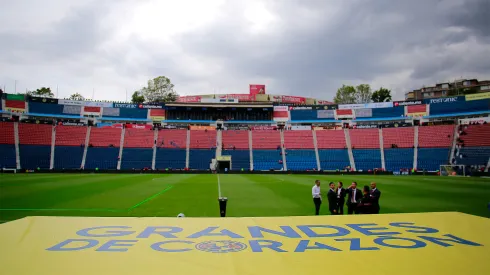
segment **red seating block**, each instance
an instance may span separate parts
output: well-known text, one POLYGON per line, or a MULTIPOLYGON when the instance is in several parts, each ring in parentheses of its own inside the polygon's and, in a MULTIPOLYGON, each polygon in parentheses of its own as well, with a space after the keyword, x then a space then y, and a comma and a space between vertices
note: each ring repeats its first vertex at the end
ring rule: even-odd
POLYGON ((190 133, 190 148, 195 149, 208 149, 215 148, 216 146, 216 130, 191 130, 190 133))
POLYGON ((464 130, 467 134, 465 135, 461 135, 460 137, 464 142, 465 147, 475 147, 490 146, 490 124, 483 124, 481 125, 470 125, 466 126, 464 130))
POLYGON ((56 138, 55 145, 60 146, 80 146, 81 144, 85 144, 86 135, 87 127, 72 126, 67 126, 59 125, 55 127, 56 134, 56 138))
POLYGON ((94 147, 107 147, 112 144, 115 147, 120 147, 120 142, 122 129, 118 128, 97 128, 93 127, 91 128, 90 137, 89 144, 90 144, 94 147))
POLYGON ((157 146, 159 147, 166 148, 181 148, 185 149, 186 147, 187 134, 187 130, 175 129, 163 129, 165 130, 160 130, 158 134, 157 146))
POLYGON ((14 123, 10 122, 0 122, 0 144, 15 144, 14 131, 14 123))
POLYGON ((124 147, 127 148, 153 148, 154 142, 154 131, 152 130, 146 129, 126 128, 125 132, 124 147))
POLYGON ((284 131, 284 136, 285 148, 288 149, 314 149, 313 137, 312 132, 311 130, 290 130, 288 131, 284 131))
POLYGON ((379 130, 377 129, 350 129, 349 132, 351 143, 352 148, 355 149, 378 149, 380 148, 379 141, 379 130))
POLYGON ((316 131, 318 149, 342 149, 347 148, 346 146, 345 135, 343 130, 318 130, 320 131, 316 131))
POLYGON ((418 140, 418 146, 423 148, 424 147, 432 148, 443 147, 447 148, 452 146, 453 137, 454 131, 454 125, 439 125, 435 126, 423 126, 419 127, 418 140))
POLYGON ((38 124, 19 123, 19 143, 29 145, 51 145, 52 139, 52 125, 38 124))
POLYGON ((400 148, 413 148, 414 144, 414 128, 410 127, 405 127, 401 128, 383 128, 383 148, 391 148, 392 144, 396 144, 400 148))
POLYGON ((224 146, 225 149, 230 149, 234 147, 237 149, 249 149, 249 138, 248 131, 244 130, 225 130, 227 131, 222 131, 222 139, 224 146))
POLYGON ((278 146, 281 146, 281 143, 280 132, 275 130, 255 130, 257 131, 252 131, 252 144, 254 149, 277 149, 278 146))

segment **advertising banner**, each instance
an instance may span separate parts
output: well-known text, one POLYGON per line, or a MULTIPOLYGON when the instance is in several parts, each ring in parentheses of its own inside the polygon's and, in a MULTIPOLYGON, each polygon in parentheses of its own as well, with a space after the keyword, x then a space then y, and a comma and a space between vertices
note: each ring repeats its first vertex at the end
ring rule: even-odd
POLYGON ((407 113, 407 116, 414 117, 420 117, 427 116, 427 112, 416 112, 414 113, 407 113))
POLYGON ((216 127, 212 126, 198 125, 191 125, 190 128, 190 130, 216 130, 216 127))
POLYGON ((260 130, 275 130, 278 128, 275 126, 252 126, 251 129, 255 131, 260 130))
POLYGON ((120 108, 103 108, 103 116, 120 116, 120 108))
POLYGON ((150 109, 150 113, 149 115, 151 120, 156 121, 160 121, 165 120, 166 113, 164 109, 150 109))
POLYGON ((86 124, 81 122, 59 122, 58 125, 69 126, 86 126, 86 124))
POLYGON ((177 99, 177 102, 188 103, 197 103, 201 102, 201 96, 182 96, 177 99))
POLYGON ((111 102, 100 102, 88 101, 84 101, 84 106, 95 107, 113 107, 113 103, 111 102))
POLYGON ((73 114, 80 115, 81 113, 81 106, 70 105, 66 105, 64 106, 63 107, 63 113, 66 114, 73 114))
POLYGON ((238 103, 238 99, 232 98, 215 98, 217 99, 211 98, 202 98, 201 101, 201 103, 238 103))
POLYGON ((228 130, 247 130, 250 128, 246 125, 227 125, 225 128, 228 130))
POLYGON ((273 101, 285 103, 292 103, 299 104, 303 104, 306 102, 306 98, 305 97, 289 96, 273 96, 273 101))
POLYGON ((332 105, 335 103, 325 100, 317 100, 317 104, 320 105, 332 105))
POLYGON ((475 118, 459 119, 460 124, 468 125, 469 124, 474 123, 479 124, 490 123, 490 117, 482 117, 478 118, 475 118))
POLYGON ((317 118, 335 118, 335 110, 318 110, 317 113, 317 118))
POLYGON ((69 105, 84 106, 84 101, 67 100, 65 99, 59 99, 58 102, 58 104, 65 105, 69 105))
POLYGON ((97 113, 97 114, 101 112, 101 108, 99 107, 85 106, 84 109, 84 113, 97 113))
POLYGON ((337 118, 352 118, 353 116, 353 111, 350 109, 338 109, 340 110, 336 110, 337 118))
POLYGON ((250 95, 265 94, 266 94, 265 89, 265 85, 259 84, 250 84, 249 87, 250 85, 249 91, 250 95))
POLYGON ((372 117, 372 109, 368 108, 369 109, 356 109, 355 111, 356 117, 372 117))
POLYGON ((16 113, 25 113, 25 108, 17 108, 9 107, 5 107, 5 111, 7 112, 16 113))
POLYGON ((118 103, 114 103, 114 108, 123 108, 134 109, 138 107, 138 105, 136 104, 132 104, 118 103))
POLYGON ((312 130, 312 127, 308 125, 300 125, 294 126, 294 125, 290 127, 290 130, 312 130))
POLYGON ((33 96, 29 97, 29 101, 32 102, 43 103, 58 104, 58 99, 51 98, 39 97, 31 97, 33 96))
POLYGON ((222 99, 236 99, 240 101, 255 101, 255 99, 256 95, 242 94, 229 94, 225 95, 220 95, 219 98, 222 99))
POLYGON ((145 129, 150 130, 152 129, 152 125, 144 124, 125 124, 125 128, 138 129, 145 129))
POLYGON ((489 99, 490 97, 490 92, 485 92, 487 93, 479 93, 475 94, 465 95, 465 100, 467 101, 478 100, 485 99, 489 99))
POLYGON ((376 102, 378 103, 374 103, 354 104, 343 104, 338 106, 338 109, 355 109, 374 108, 388 108, 393 107, 393 102, 376 102))
POLYGON ((11 100, 9 99, 5 101, 5 111, 13 113, 24 113, 26 108, 26 103, 25 101, 15 100, 11 100))

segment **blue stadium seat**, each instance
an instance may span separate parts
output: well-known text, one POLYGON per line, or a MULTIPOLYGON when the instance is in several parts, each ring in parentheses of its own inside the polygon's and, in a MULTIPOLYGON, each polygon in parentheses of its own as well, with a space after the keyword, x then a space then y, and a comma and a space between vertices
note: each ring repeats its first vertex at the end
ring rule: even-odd
POLYGON ((347 149, 319 149, 319 154, 321 169, 324 170, 343 170, 345 167, 350 166, 350 163, 347 149))
POLYGON ((296 150, 288 149, 286 156, 286 161, 288 170, 297 171, 303 171, 317 169, 317 166, 315 152, 314 150, 296 150))
POLYGON ((88 147, 87 150, 87 154, 85 164, 85 169, 93 169, 98 168, 104 170, 113 170, 117 169, 117 165, 119 153, 119 148, 111 147, 88 147))
POLYGON ((210 163, 213 158, 215 158, 215 154, 216 150, 214 149, 190 149, 189 156, 189 168, 192 169, 202 170, 206 170, 210 169, 210 163))
POLYGON ((230 155, 232 158, 231 163, 232 161, 232 170, 239 170, 243 169, 248 170, 250 169, 250 154, 249 150, 223 150, 221 155, 230 155))
POLYGON ((147 168, 151 169, 152 166, 153 150, 152 148, 147 149, 135 148, 124 148, 123 153, 121 165, 121 169, 123 170, 140 169, 147 168))
POLYGON ((456 157, 457 164, 472 165, 487 165, 489 157, 490 157, 490 147, 465 147, 460 149, 460 154, 464 154, 464 158, 456 157))
POLYGON ((50 164, 51 146, 45 145, 19 145, 19 149, 21 168, 24 169, 31 169, 33 170, 37 168, 46 169, 50 169, 50 164))
POLYGON ((414 148, 385 148, 384 151, 386 171, 400 171, 400 169, 409 169, 413 168, 413 164, 414 148))
POLYGON ((55 150, 54 169, 80 169, 82 160, 83 157, 84 147, 78 146, 55 146, 55 150))
POLYGON ((156 154, 155 167, 156 169, 163 170, 167 168, 176 169, 184 169, 186 160, 186 150, 184 149, 157 148, 156 154))
POLYGON ((260 171, 261 170, 268 170, 272 169, 276 170, 280 170, 283 168, 283 164, 279 164, 279 160, 283 160, 281 154, 280 156, 281 150, 253 150, 254 168, 254 170, 260 171))
POLYGON ((364 170, 362 171, 372 170, 376 168, 380 168, 382 167, 381 163, 381 159, 380 150, 378 149, 352 149, 356 168, 356 170, 364 170))
POLYGON ((450 150, 447 148, 418 148, 417 165, 417 170, 421 171, 425 169, 425 170, 430 171, 435 171, 440 170, 440 165, 444 165, 448 164, 449 154, 450 150))
POLYGON ((11 144, 0 144, 0 168, 16 168, 16 160, 15 149, 15 145, 11 144))

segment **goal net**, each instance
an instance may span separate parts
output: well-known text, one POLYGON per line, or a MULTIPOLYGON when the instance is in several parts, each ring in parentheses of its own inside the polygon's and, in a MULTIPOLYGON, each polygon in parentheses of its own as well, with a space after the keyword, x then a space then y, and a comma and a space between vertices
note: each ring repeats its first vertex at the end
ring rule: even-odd
POLYGON ((4 173, 12 173, 16 174, 17 170, 18 169, 12 168, 2 168, 1 172, 4 173))
POLYGON ((464 165, 441 165, 440 168, 440 176, 466 176, 466 169, 464 165))

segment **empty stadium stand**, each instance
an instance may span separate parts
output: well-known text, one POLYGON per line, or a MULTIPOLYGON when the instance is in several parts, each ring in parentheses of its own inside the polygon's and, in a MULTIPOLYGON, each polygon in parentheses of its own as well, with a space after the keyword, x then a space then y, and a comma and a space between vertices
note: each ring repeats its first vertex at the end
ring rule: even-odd
POLYGON ((390 148, 394 145, 398 146, 398 148, 414 148, 414 127, 402 127, 400 128, 383 128, 383 148, 390 148))
POLYGON ((80 169, 81 167, 82 159, 84 150, 84 146, 56 146, 55 150, 54 167, 56 169, 80 169))
POLYGON ((155 164, 155 168, 160 170, 169 169, 185 169, 186 157, 185 142, 184 144, 184 149, 174 148, 157 148, 156 155, 155 164))
POLYGON ((279 170, 283 169, 283 164, 278 162, 281 160, 282 162, 281 150, 267 150, 263 149, 261 150, 257 149, 259 150, 253 150, 254 166, 254 170, 260 171, 263 170, 268 170, 272 169, 275 170, 279 170))
POLYGON ((284 131, 284 142, 285 148, 290 149, 314 149, 313 139, 312 132, 311 130, 291 130, 289 131, 284 131))
POLYGON ((197 149, 209 149, 216 148, 216 131, 214 130, 191 130, 190 133, 190 148, 197 149))
POLYGON ((320 164, 322 170, 342 170, 351 165, 350 163, 347 149, 331 149, 327 150, 323 149, 319 149, 318 152, 319 152, 320 164))
POLYGON ((280 132, 275 130, 255 130, 257 131, 252 131, 252 145, 254 149, 276 149, 281 146, 281 143, 280 132))
POLYGON ((46 145, 51 146, 52 140, 52 135, 53 125, 41 125, 35 124, 19 123, 19 143, 27 145, 46 145))
POLYGON ((231 149, 234 147, 237 149, 249 149, 249 136, 248 131, 244 130, 225 130, 227 131, 222 131, 222 142, 224 146, 224 149, 231 149))
POLYGON ((418 136, 419 140, 418 143, 418 147, 429 148, 437 148, 442 147, 449 148, 452 146, 454 130, 455 125, 439 125, 437 126, 425 126, 419 127, 419 132, 418 136))
POLYGON ((85 141, 86 137, 87 127, 71 126, 67 126, 59 125, 55 127, 56 135, 56 139, 55 146, 76 146, 85 145, 85 141))
MULTIPOLYGON (((121 169, 124 170, 138 169, 142 169, 146 168, 151 169, 152 165, 153 149, 139 148, 124 148, 122 157, 121 162, 121 169)), ((147 130, 147 132, 153 132, 151 131, 147 130)))
POLYGON ((121 133, 122 129, 116 128, 100 128, 92 127, 90 133, 90 137, 89 142, 90 146, 95 147, 108 147, 112 145, 114 147, 119 147, 120 145, 121 133))
POLYGON ((352 150, 353 154, 355 163, 356 170, 361 170, 366 171, 370 170, 379 169, 382 167, 381 163, 381 159, 380 150, 378 149, 354 149, 352 150))
MULTIPOLYGON (((125 128, 124 144, 124 148, 152 148, 155 142, 154 139, 154 132, 153 130, 145 129, 125 128)), ((150 160, 151 162, 151 157, 150 160)))
POLYGON ((231 162, 231 170, 242 170, 240 169, 249 170, 250 168, 250 153, 248 149, 246 150, 238 150, 240 149, 233 150, 227 149, 229 150, 224 150, 222 151, 222 155, 230 155, 232 159, 231 162))
POLYGON ((490 156, 490 147, 465 147, 460 149, 460 155, 456 157, 456 163, 458 164, 469 165, 481 165, 486 166, 490 156))
POLYGON ((316 132, 318 149, 343 149, 347 148, 347 147, 345 139, 344 131, 340 130, 320 130, 316 132))
POLYGON ((376 129, 353 129, 349 130, 349 132, 351 143, 352 149, 378 149, 380 148, 379 141, 379 131, 376 127, 376 129))
POLYGON ((444 165, 448 164, 450 149, 448 148, 418 148, 417 169, 420 171, 424 170, 431 171, 436 171, 440 170, 440 165, 444 165))
POLYGON ((216 150, 214 149, 190 149, 189 152, 189 168, 192 169, 202 170, 206 170, 210 169, 210 164, 212 159, 215 158, 215 154, 216 150))
POLYGON ((316 156, 314 150, 287 150, 286 159, 287 166, 288 170, 295 171, 301 171, 312 170, 317 169, 316 156))
POLYGON ((157 147, 166 148, 186 148, 187 132, 187 130, 179 130, 181 129, 169 130, 165 129, 159 131, 158 134, 157 147))
MULTIPOLYGON (((95 169, 97 168, 105 170, 117 170, 117 165, 119 152, 119 148, 97 147, 88 147, 87 152, 86 159, 84 169, 95 169)), ((98 143, 99 145, 102 143, 98 143)), ((93 131, 94 129, 90 130, 93 131)), ((120 137, 120 132, 119 135, 120 137)))
POLYGON ((38 168, 43 169, 49 169, 50 167, 51 146, 45 145, 19 145, 19 152, 21 168, 24 169, 34 170, 38 168))
POLYGON ((481 125, 468 125, 464 128, 464 132, 466 132, 466 135, 461 135, 460 137, 464 142, 464 146, 467 147, 474 147, 479 146, 477 147, 486 146, 490 146, 490 124, 483 124, 481 125))
MULTIPOLYGON (((385 168, 388 171, 400 171, 400 169, 413 169, 414 148, 386 148, 385 150, 384 148, 385 168)), ((357 167, 357 161, 356 163, 356 169, 357 167)))
POLYGON ((0 122, 0 168, 16 168, 15 142, 14 135, 14 123, 8 122, 0 122))

